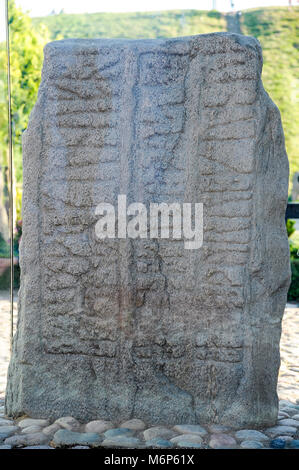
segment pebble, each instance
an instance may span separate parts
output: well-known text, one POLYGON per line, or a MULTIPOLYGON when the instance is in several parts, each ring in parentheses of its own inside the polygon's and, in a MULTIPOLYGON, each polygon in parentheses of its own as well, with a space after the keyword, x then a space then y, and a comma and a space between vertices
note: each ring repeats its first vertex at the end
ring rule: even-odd
POLYGON ((119 447, 132 448, 138 447, 142 444, 140 440, 137 438, 126 436, 121 436, 112 438, 107 438, 101 443, 101 447, 111 447, 115 448, 119 447))
POLYGON ((297 430, 295 427, 280 425, 276 426, 271 428, 269 428, 265 431, 272 437, 276 437, 279 435, 293 435, 295 434, 297 430))
POLYGON ((240 447, 244 449, 259 449, 263 448, 263 444, 261 442, 253 440, 246 440, 242 442, 241 441, 240 447))
POLYGON ((31 426, 35 426, 44 427, 49 425, 49 421, 45 419, 38 419, 26 418, 24 419, 23 419, 18 422, 18 426, 22 428, 26 428, 31 426))
POLYGON ((74 418, 69 416, 67 417, 62 417, 56 420, 54 424, 58 424, 61 427, 67 430, 72 431, 79 431, 80 429, 80 423, 74 418))
POLYGON ((173 427, 174 431, 175 431, 181 434, 195 434, 203 437, 203 436, 207 435, 207 431, 201 426, 197 425, 192 425, 187 424, 183 425, 177 425, 173 427))
POLYGON ((99 434, 95 433, 81 433, 72 431, 65 429, 59 429, 55 434, 52 442, 55 447, 66 447, 79 445, 83 445, 93 447, 98 447, 103 439, 99 434))
POLYGON ((85 429, 86 432, 95 432, 101 434, 110 429, 114 428, 114 424, 110 421, 102 420, 95 420, 86 424, 85 429))
POLYGON ((299 421, 295 419, 290 419, 290 418, 288 419, 284 419, 280 420, 278 424, 281 425, 290 426, 299 427, 299 421))
POLYGON ((2 440, 7 438, 9 437, 19 430, 18 426, 14 426, 10 425, 11 426, 1 426, 0 429, 0 441, 2 438, 2 440))
POLYGON ((177 443, 177 447, 184 448, 202 448, 202 445, 198 443, 193 443, 189 441, 181 441, 177 443))
POLYGON ((38 445, 34 446, 35 445, 31 446, 27 446, 22 448, 25 449, 42 449, 46 450, 47 449, 51 449, 53 450, 54 448, 50 446, 46 445, 38 445))
POLYGON ((46 444, 49 440, 48 435, 47 437, 44 433, 40 432, 41 433, 15 435, 8 438, 4 441, 4 443, 12 446, 13 447, 21 447, 28 446, 41 445, 46 444))
POLYGON ((284 408, 282 411, 286 413, 290 416, 292 416, 298 413, 298 410, 297 409, 292 407, 287 407, 289 408, 284 408))
POLYGON ((203 441, 201 436, 200 435, 192 434, 182 434, 180 435, 175 437, 170 440, 173 444, 178 444, 183 441, 186 442, 188 442, 187 441, 191 443, 202 444, 203 441))
POLYGON ((131 419, 121 424, 120 428, 125 428, 130 429, 134 431, 143 431, 146 427, 145 423, 142 420, 138 419, 131 419))
POLYGON ((276 438, 278 439, 273 439, 270 443, 270 447, 274 449, 281 449, 285 448, 286 444, 285 440, 276 438))
POLYGON ((297 415, 293 415, 292 418, 292 419, 299 420, 299 414, 295 414, 297 415))
POLYGON ((143 434, 145 441, 148 441, 157 438, 162 438, 168 440, 172 438, 176 435, 176 433, 169 429, 165 427, 160 426, 157 426, 146 429, 143 433, 143 434))
POLYGON ((31 426, 30 426, 22 429, 21 433, 23 434, 32 433, 41 432, 42 430, 43 429, 39 426, 35 425, 31 426))
POLYGON ((104 435, 105 437, 111 439, 112 439, 124 436, 125 437, 129 437, 133 436, 134 433, 135 432, 130 429, 126 428, 116 428, 108 430, 104 433, 104 435))
POLYGON ((209 444, 209 446, 215 449, 235 448, 236 444, 236 440, 232 437, 226 434, 222 434, 220 433, 218 434, 212 434, 209 444))
POLYGON ((8 419, 0 418, 0 427, 3 426, 9 425, 13 425, 13 421, 8 419))
POLYGON ((291 436, 277 436, 276 440, 277 439, 281 439, 285 441, 287 443, 291 442, 293 439, 291 436))
POLYGON ((235 437, 239 440, 250 441, 267 441, 268 439, 268 437, 266 435, 259 431, 255 430, 240 430, 235 433, 235 437))
POLYGON ((292 440, 292 442, 290 442, 290 447, 292 448, 299 449, 299 440, 292 440))
POLYGON ((278 419, 288 418, 290 417, 289 414, 282 411, 281 410, 278 414, 278 419))
POLYGON ((159 438, 155 438, 153 439, 145 442, 147 447, 160 448, 169 448, 173 447, 173 444, 169 441, 165 439, 159 438))
POLYGON ((53 424, 44 428, 43 428, 42 432, 48 436, 52 437, 60 428, 61 430, 61 428, 58 424, 54 423, 53 424))
POLYGON ((11 446, 9 445, 0 445, 0 450, 9 449, 11 449, 11 446))

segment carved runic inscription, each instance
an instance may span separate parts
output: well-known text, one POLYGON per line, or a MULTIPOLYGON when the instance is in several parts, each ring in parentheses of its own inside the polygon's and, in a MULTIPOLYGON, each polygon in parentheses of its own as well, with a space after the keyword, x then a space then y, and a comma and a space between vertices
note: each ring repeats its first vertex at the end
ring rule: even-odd
POLYGON ((10 414, 22 413, 55 417, 70 414, 84 420, 100 416, 112 419, 138 417, 152 423, 207 422, 254 425, 271 424, 276 418, 277 399, 275 390, 278 370, 280 325, 289 281, 288 245, 284 227, 284 215, 287 193, 288 168, 279 113, 264 90, 261 81, 261 51, 256 39, 220 33, 179 39, 134 41, 118 40, 65 40, 47 44, 39 96, 24 138, 24 208, 20 318, 9 375, 7 406, 10 414), (119 193, 126 195, 128 202, 155 203, 203 203, 204 219, 203 246, 197 250, 186 250, 183 240, 155 238, 97 239, 95 231, 97 205, 104 202, 116 205, 119 193))

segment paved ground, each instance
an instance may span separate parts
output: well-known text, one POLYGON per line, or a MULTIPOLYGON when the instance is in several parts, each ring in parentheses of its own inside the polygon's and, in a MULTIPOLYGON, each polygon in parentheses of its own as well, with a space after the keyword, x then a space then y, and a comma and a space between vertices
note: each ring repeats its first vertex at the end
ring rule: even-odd
MULTIPOLYGON (((287 304, 282 327, 281 350, 281 365, 279 377, 278 388, 279 398, 291 401, 294 403, 299 399, 299 306, 292 304, 287 304)), ((9 357, 10 316, 9 297, 9 292, 0 292, 0 397, 4 396, 6 381, 6 376, 9 357)), ((17 305, 15 301, 14 312, 15 310, 15 323, 16 325, 17 305)))

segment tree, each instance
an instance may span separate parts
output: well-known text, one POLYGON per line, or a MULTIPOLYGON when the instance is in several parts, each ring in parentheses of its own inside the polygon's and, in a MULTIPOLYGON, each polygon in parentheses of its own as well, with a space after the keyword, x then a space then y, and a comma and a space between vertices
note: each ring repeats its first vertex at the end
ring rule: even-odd
MULTIPOLYGON (((15 5, 14 0, 10 0, 9 5, 10 47, 11 59, 11 86, 12 94, 11 98, 12 110, 14 155, 14 159, 16 167, 16 180, 21 182, 22 176, 21 149, 21 140, 22 134, 26 127, 31 110, 36 100, 40 79, 43 57, 43 47, 50 39, 48 30, 43 24, 34 29, 32 23, 31 18, 15 5)), ((7 133, 7 119, 6 102, 1 102, 0 107, 0 148, 3 158, 2 164, 6 165, 7 133)), ((6 70, 6 52, 3 43, 0 49, 0 70, 6 70)), ((6 88, 6 77, 2 74, 0 86, 4 89, 6 88)))

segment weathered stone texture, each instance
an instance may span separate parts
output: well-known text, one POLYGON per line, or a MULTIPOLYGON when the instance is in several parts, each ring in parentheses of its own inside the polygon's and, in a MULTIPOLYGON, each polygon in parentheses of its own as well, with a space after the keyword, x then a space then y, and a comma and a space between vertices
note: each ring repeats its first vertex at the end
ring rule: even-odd
POLYGON ((112 420, 139 418, 151 423, 217 423, 255 427, 274 424, 277 414, 276 384, 279 365, 279 345, 281 322, 289 280, 288 245, 284 222, 288 180, 288 164, 279 112, 263 88, 261 80, 262 54, 256 39, 233 34, 220 33, 179 39, 131 41, 123 40, 65 40, 47 44, 39 96, 24 137, 24 186, 21 266, 20 317, 10 367, 6 405, 8 414, 55 418, 70 415, 85 421, 98 418, 112 420), (129 202, 204 202, 204 241, 202 249, 186 250, 181 240, 98 240, 95 235, 95 207, 102 201, 116 204, 118 194, 126 194, 129 202))

